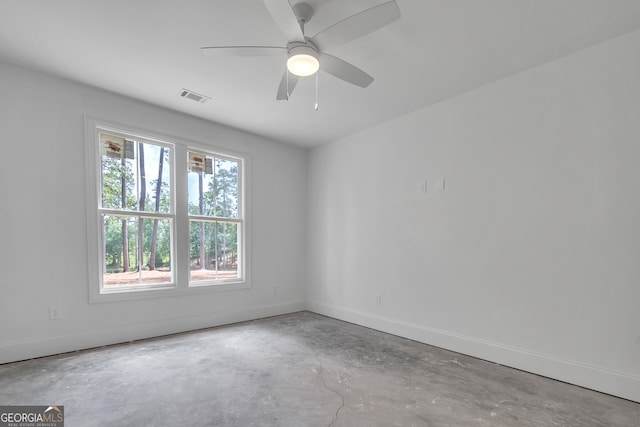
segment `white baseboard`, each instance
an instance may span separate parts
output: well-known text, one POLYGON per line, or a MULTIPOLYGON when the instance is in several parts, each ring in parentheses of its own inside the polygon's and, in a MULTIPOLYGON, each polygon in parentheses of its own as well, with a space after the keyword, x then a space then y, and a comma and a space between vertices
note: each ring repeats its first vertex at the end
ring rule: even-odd
POLYGON ((177 333, 218 326, 296 312, 306 310, 306 302, 301 301, 284 304, 253 307, 248 309, 220 312, 196 316, 188 316, 143 322, 129 325, 66 335, 41 337, 0 343, 0 363, 6 363, 51 355, 116 344, 177 333))
POLYGON ((324 315, 374 329, 492 362, 562 381, 634 401, 640 403, 640 377, 638 376, 585 364, 577 361, 563 359, 555 356, 533 352, 497 343, 392 319, 311 301, 307 301, 307 310, 324 315))

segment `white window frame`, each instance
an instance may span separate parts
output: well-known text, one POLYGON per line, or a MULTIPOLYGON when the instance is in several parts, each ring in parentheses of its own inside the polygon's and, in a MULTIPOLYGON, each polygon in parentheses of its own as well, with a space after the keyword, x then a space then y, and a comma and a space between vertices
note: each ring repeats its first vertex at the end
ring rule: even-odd
POLYGON ((232 218, 212 216, 205 216, 188 214, 188 221, 195 221, 213 222, 224 223, 233 223, 238 225, 238 272, 240 277, 237 279, 220 279, 213 281, 210 280, 196 281, 189 280, 189 287, 212 286, 210 285, 220 286, 227 284, 232 284, 243 281, 246 273, 244 257, 239 254, 244 253, 244 225, 245 221, 244 198, 244 170, 245 166, 242 158, 231 156, 227 154, 200 147, 195 147, 191 145, 188 147, 190 152, 196 152, 208 157, 213 157, 219 159, 232 161, 238 163, 238 197, 237 218, 232 218))
MULTIPOLYGON (((98 243, 100 250, 99 262, 102 262, 102 248, 104 248, 104 235, 101 231, 101 216, 110 215, 141 219, 152 219, 168 220, 172 223, 171 230, 171 282, 165 283, 142 285, 121 286, 116 289, 106 289, 103 282, 103 275, 99 273, 99 286, 100 294, 109 294, 146 291, 156 289, 167 289, 176 287, 175 273, 175 257, 176 252, 175 243, 175 234, 174 230, 176 221, 175 194, 175 169, 174 164, 175 146, 173 144, 139 135, 135 135, 131 133, 127 133, 117 130, 98 126, 96 127, 98 135, 104 133, 120 137, 126 140, 130 140, 134 139, 136 143, 141 142, 163 147, 170 149, 171 157, 171 161, 168 168, 172 185, 171 192, 171 209, 168 213, 132 210, 103 208, 98 206, 98 217, 100 229, 98 233, 98 243)), ((100 170, 101 156, 99 150, 97 150, 96 166, 98 175, 97 180, 98 186, 97 190, 98 194, 97 204, 100 205, 100 201, 103 191, 100 178, 100 170)), ((142 265, 142 259, 138 258, 138 265, 142 265)), ((139 230, 139 239, 141 236, 142 230, 139 230)))
MULTIPOLYGON (((85 161, 87 240, 89 298, 90 302, 103 302, 183 295, 220 291, 237 290, 250 288, 249 271, 249 253, 248 188, 247 188, 249 156, 245 154, 138 128, 130 125, 114 123, 85 115, 85 161), (234 279, 190 282, 190 274, 189 270, 190 254, 189 220, 200 218, 189 215, 188 208, 188 174, 187 157, 189 151, 196 151, 213 156, 231 159, 239 163, 238 180, 238 219, 218 218, 219 221, 239 223, 238 238, 238 265, 239 279, 234 279), (173 187, 172 192, 172 203, 173 211, 167 214, 152 212, 130 212, 99 208, 99 199, 101 195, 99 135, 102 132, 171 147, 172 152, 171 173, 173 187), (172 283, 121 288, 116 290, 105 290, 102 285, 102 232, 101 217, 102 213, 122 215, 131 214, 138 217, 168 219, 173 221, 171 257, 172 261, 172 283)), ((215 217, 206 217, 206 220, 215 220, 215 217)))

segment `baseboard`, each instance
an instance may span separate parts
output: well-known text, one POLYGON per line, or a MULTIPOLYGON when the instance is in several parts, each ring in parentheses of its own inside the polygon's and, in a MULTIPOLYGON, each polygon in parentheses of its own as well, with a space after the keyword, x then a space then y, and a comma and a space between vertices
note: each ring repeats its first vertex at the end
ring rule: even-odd
POLYGON ((478 358, 587 388, 640 403, 640 377, 625 373, 589 365, 576 361, 568 360, 551 355, 538 353, 484 340, 388 318, 311 301, 307 301, 307 310, 334 318, 374 329, 478 358))
POLYGON ((195 315, 149 321, 112 328, 108 328, 66 335, 51 336, 0 343, 0 363, 6 363, 69 352, 167 335, 229 324, 296 312, 306 310, 306 302, 300 301, 283 304, 253 307, 248 309, 218 312, 202 315, 195 315))

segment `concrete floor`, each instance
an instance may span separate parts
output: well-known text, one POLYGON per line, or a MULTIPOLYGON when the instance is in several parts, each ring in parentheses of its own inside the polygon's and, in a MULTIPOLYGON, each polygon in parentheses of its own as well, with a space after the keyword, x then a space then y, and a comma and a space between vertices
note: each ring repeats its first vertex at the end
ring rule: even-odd
POLYGON ((613 426, 640 427, 640 404, 613 397, 307 312, 121 345, 37 359, 0 366, 0 405, 65 405, 66 426, 336 426, 613 426))

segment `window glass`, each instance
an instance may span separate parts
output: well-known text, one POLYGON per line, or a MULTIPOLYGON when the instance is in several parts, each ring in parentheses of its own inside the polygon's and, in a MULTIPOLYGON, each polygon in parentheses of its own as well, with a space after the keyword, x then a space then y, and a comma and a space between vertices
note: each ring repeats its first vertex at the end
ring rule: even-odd
POLYGON ((170 214, 173 210, 171 192, 171 148, 167 146, 106 133, 100 133, 100 198, 102 222, 102 291, 111 291, 131 287, 137 287, 172 283, 172 217, 153 217, 151 213, 170 214))
POLYGON ((193 152, 189 152, 188 192, 190 223, 190 282, 224 281, 241 279, 241 242, 239 230, 243 227, 240 215, 240 161, 222 156, 193 152))
POLYGON ((189 214, 194 215, 223 218, 238 218, 238 187, 239 161, 196 153, 190 153, 190 167, 188 175, 188 185, 189 214), (202 159, 202 165, 196 162, 202 159))
POLYGON ((191 220, 190 227, 191 244, 190 249, 190 281, 235 280, 240 278, 239 269, 239 245, 238 224, 218 221, 203 221, 191 220))

